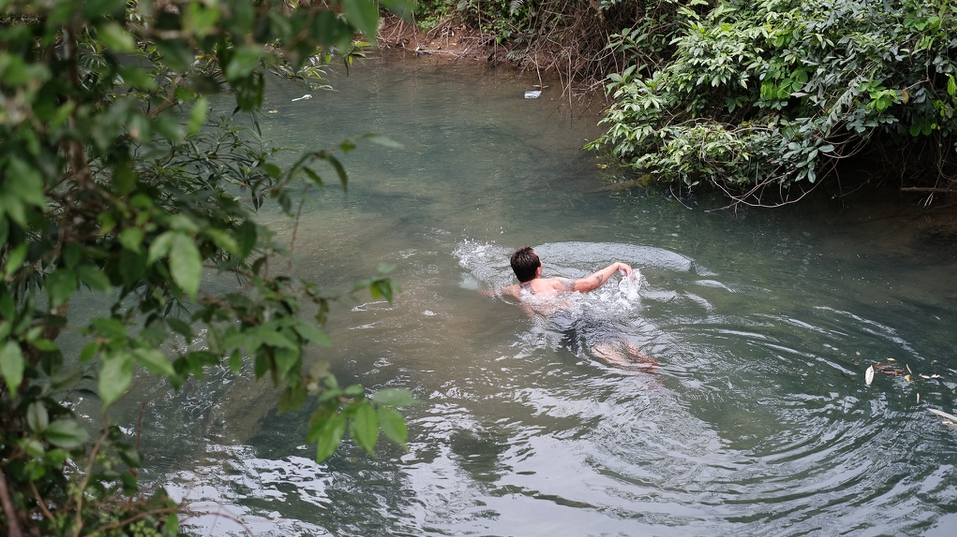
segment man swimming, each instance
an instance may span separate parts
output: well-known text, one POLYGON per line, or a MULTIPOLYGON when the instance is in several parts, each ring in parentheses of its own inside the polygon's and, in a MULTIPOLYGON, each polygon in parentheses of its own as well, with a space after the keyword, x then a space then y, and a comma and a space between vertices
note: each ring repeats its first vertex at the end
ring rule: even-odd
MULTIPOLYGON (((568 305, 567 300, 539 300, 560 297, 565 293, 586 293, 599 288, 604 284, 619 270, 624 277, 631 277, 634 271, 628 264, 616 262, 586 277, 575 279, 559 277, 542 277, 542 262, 533 248, 526 246, 514 251, 509 261, 519 283, 499 289, 498 294, 509 295, 519 300, 529 316, 538 313, 548 317, 565 310, 568 305)), ((649 357, 636 345, 620 338, 614 338, 591 346, 592 353, 607 362, 628 367, 656 367, 657 363, 649 357)), ((578 339, 573 328, 570 332, 570 339, 578 339)))
POLYGON ((577 279, 572 279, 560 277, 542 277, 542 264, 539 257, 532 247, 526 246, 516 250, 511 256, 510 263, 519 283, 503 288, 500 292, 522 299, 522 292, 529 293, 539 298, 552 297, 567 292, 589 292, 602 286, 617 270, 627 277, 633 274, 632 267, 624 263, 616 262, 588 276, 577 279))

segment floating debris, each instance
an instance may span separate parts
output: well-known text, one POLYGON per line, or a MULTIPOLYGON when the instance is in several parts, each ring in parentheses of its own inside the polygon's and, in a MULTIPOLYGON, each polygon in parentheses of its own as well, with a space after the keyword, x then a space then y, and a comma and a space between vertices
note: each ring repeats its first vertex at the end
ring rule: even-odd
POLYGON ((313 98, 314 97, 310 94, 306 94, 302 96, 297 98, 293 98, 291 102, 294 102, 302 100, 308 100, 313 98))
POLYGON ((889 364, 874 364, 874 369, 883 373, 890 376, 897 376, 904 375, 904 371, 900 368, 896 366, 889 364))
POLYGON ((927 409, 932 413, 948 421, 944 422, 945 426, 949 421, 952 427, 953 423, 957 421, 957 416, 934 408, 927 409))
POLYGON ((866 369, 865 374, 865 382, 868 387, 872 384, 874 377, 874 371, 875 371, 873 366, 870 366, 866 369))
POLYGON ((542 90, 526 90, 524 94, 524 98, 527 99, 536 99, 540 97, 542 93, 542 90))

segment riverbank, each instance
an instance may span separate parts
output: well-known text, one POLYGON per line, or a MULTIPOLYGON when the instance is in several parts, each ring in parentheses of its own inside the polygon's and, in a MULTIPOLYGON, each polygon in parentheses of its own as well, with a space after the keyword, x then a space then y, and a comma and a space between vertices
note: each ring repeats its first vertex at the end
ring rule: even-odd
POLYGON ((417 56, 425 56, 448 60, 462 60, 500 65, 507 62, 507 53, 505 48, 496 45, 493 37, 453 19, 449 19, 427 31, 420 30, 414 22, 405 20, 391 13, 382 15, 379 26, 378 44, 381 49, 407 52, 417 56))
POLYGON ((453 17, 447 18, 429 30, 419 29, 414 22, 405 20, 391 13, 384 13, 380 20, 377 41, 380 50, 398 52, 420 58, 428 58, 438 62, 461 62, 474 63, 496 68, 500 67, 535 73, 540 80, 549 79, 551 84, 560 86, 566 93, 590 99, 603 95, 601 80, 584 80, 555 68, 559 52, 544 46, 529 47, 521 50, 499 43, 495 36, 453 17))

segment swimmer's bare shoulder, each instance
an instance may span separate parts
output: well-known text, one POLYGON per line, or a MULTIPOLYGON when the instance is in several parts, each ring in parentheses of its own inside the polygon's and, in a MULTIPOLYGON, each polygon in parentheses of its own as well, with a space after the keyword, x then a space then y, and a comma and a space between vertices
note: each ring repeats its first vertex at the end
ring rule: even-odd
POLYGON ((513 284, 505 287, 481 290, 480 293, 485 296, 491 298, 506 296, 512 297, 517 299, 521 299, 521 288, 520 284, 513 284))
POLYGON ((557 277, 549 278, 538 278, 529 282, 510 285, 494 290, 483 291, 483 294, 490 297, 497 296, 510 296, 517 299, 523 299, 523 291, 536 297, 541 298, 552 297, 564 293, 575 291, 575 281, 567 278, 557 277))

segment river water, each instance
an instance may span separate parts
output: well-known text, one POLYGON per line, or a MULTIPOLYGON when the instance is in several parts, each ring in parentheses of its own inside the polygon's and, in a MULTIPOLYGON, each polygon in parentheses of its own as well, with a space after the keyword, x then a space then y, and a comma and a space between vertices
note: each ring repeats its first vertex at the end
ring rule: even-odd
MULTIPOLYGON (((343 158, 351 179, 345 192, 329 169, 325 189, 310 188, 295 235, 293 272, 341 292, 384 262, 394 264, 393 281, 401 288, 393 304, 364 299, 335 307, 328 328, 336 347, 313 351, 313 357, 329 360, 341 383, 410 388, 422 403, 405 410, 410 430, 409 451, 381 442, 374 459, 347 442, 330 460, 318 464, 304 440, 308 410, 277 416, 271 389, 218 371, 171 397, 153 392, 145 427, 149 476, 199 512, 186 526, 196 535, 481 536, 957 535, 957 431, 928 409, 957 412, 957 359, 953 333, 957 318, 957 236, 909 201, 901 205, 823 199, 777 210, 708 211, 720 204, 705 197, 680 199, 654 190, 602 190, 612 176, 581 145, 599 134, 597 110, 570 106, 553 87, 536 100, 523 97, 538 80, 464 63, 371 60, 330 78, 335 91, 312 92, 315 98, 293 101, 305 91, 293 86, 273 88, 261 124, 266 139, 297 150, 323 149, 346 137, 375 131, 403 144, 402 149, 364 143, 343 158), (514 247, 534 245, 548 275, 579 277, 619 260, 640 272, 639 282, 614 278, 597 292, 577 297, 557 315, 530 315, 510 301, 477 292, 514 282, 507 260, 514 247), (607 347, 640 349, 643 362, 606 354, 607 347), (871 364, 886 368, 867 386, 864 373, 871 364)), ((277 232, 292 240, 293 226, 276 220, 277 232)))

